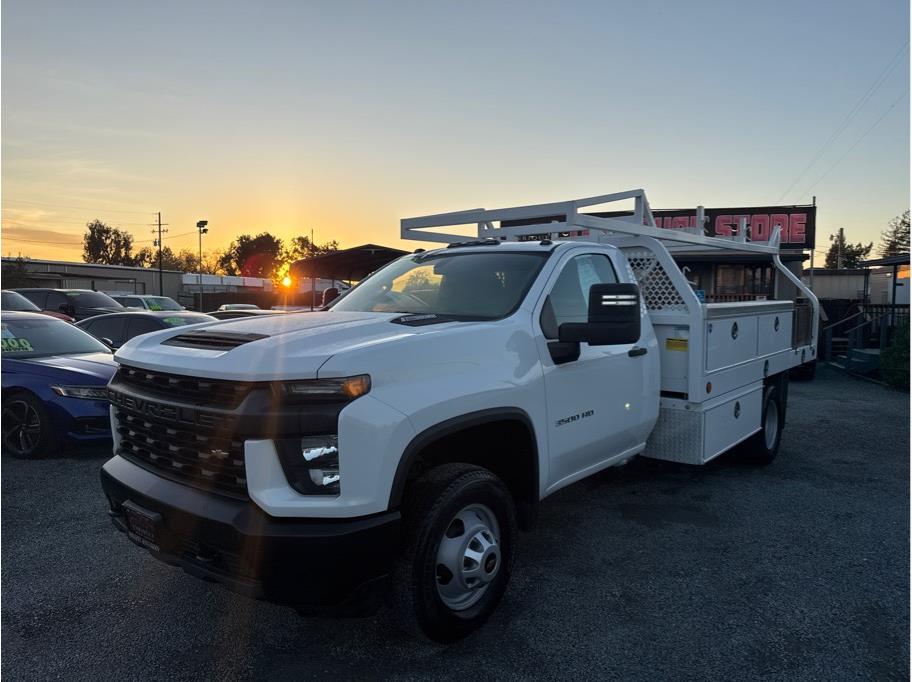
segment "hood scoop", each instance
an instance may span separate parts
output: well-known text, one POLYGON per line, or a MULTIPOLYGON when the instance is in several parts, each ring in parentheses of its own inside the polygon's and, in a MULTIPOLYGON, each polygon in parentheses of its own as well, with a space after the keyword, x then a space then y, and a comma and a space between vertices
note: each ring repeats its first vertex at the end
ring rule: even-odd
POLYGON ((202 349, 227 351, 253 341, 268 338, 268 335, 255 333, 243 333, 221 332, 206 330, 198 330, 177 335, 162 342, 162 345, 175 346, 202 349))

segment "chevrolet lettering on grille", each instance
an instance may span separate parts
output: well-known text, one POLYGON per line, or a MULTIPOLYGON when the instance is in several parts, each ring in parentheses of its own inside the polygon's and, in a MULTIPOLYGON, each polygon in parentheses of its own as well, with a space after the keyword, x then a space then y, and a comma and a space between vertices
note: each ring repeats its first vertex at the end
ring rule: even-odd
POLYGON ((115 405, 142 414, 163 419, 174 420, 181 420, 181 409, 176 406, 162 404, 135 396, 129 395, 115 391, 109 389, 109 399, 115 405))

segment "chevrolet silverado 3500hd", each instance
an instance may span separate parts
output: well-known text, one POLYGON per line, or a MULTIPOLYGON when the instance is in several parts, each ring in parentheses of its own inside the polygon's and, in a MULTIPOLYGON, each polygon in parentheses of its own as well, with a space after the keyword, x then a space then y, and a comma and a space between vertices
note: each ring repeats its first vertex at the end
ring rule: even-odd
POLYGON ((644 192, 637 190, 589 199, 488 211, 484 209, 402 220, 402 236, 448 243, 448 247, 406 255, 371 275, 322 312, 203 324, 136 337, 116 352, 119 370, 109 385, 115 452, 100 474, 114 524, 156 557, 241 593, 311 611, 361 608, 383 593, 406 629, 437 641, 452 641, 480 626, 499 603, 512 572, 518 527, 528 527, 542 499, 570 483, 638 455, 700 465, 738 444, 743 456, 769 463, 778 451, 785 420, 788 370, 815 357, 817 300, 778 260, 778 236, 761 243, 656 228, 644 192), (672 252, 682 248, 761 253, 809 299, 811 322, 800 320, 792 300, 704 305, 674 263, 672 252), (616 200, 632 200, 636 208, 630 218, 598 218, 579 209, 616 200), (477 223, 478 239, 424 230, 430 228, 477 223))

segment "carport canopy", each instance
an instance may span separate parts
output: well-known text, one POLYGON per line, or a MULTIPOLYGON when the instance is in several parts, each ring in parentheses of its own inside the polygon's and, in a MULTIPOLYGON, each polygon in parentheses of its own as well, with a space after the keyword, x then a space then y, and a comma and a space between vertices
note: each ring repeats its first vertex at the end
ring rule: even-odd
POLYGON ((393 260, 409 252, 374 244, 366 244, 360 246, 328 253, 296 261, 290 267, 291 276, 298 278, 339 280, 344 281, 360 281, 368 275, 393 260))

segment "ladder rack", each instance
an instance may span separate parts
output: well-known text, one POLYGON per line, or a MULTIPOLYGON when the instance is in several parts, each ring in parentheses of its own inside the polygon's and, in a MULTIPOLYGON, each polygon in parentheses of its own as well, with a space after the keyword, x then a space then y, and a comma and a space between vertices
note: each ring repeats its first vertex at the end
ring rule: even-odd
POLYGON ((680 251, 715 250, 768 254, 776 270, 784 275, 811 304, 812 314, 810 352, 812 358, 816 354, 819 302, 811 290, 782 263, 779 254, 781 227, 775 226, 768 242, 747 241, 746 220, 741 223, 738 236, 732 239, 706 236, 702 232, 704 221, 703 207, 696 207, 698 235, 683 229, 663 229, 656 226, 644 189, 632 190, 567 201, 487 210, 482 208, 401 219, 401 239, 452 244, 473 239, 463 234, 428 231, 433 228, 477 225, 477 238, 507 241, 542 234, 584 232, 595 242, 608 242, 626 237, 645 237, 657 240, 669 255, 680 251), (602 217, 580 212, 581 208, 634 199, 634 212, 628 216, 602 217), (523 225, 503 225, 514 221, 523 221, 523 225))
MULTIPOLYGON (((601 235, 628 235, 652 237, 672 248, 677 246, 759 253, 778 254, 780 230, 775 229, 768 242, 747 242, 744 232, 735 239, 711 237, 682 230, 663 229, 657 227, 643 188, 561 202, 486 210, 482 208, 401 219, 401 238, 428 242, 455 243, 466 241, 468 237, 459 234, 428 231, 432 228, 476 224, 478 239, 514 240, 520 237, 540 234, 544 232, 557 233, 584 230, 601 235), (581 208, 622 201, 634 199, 634 210, 631 216, 603 217, 580 212, 581 208), (540 223, 506 226, 501 223, 521 220, 526 222, 541 219, 540 223), (554 221, 555 216, 562 218, 554 221)), ((697 207, 697 226, 701 229, 704 221, 702 207, 697 207)))

